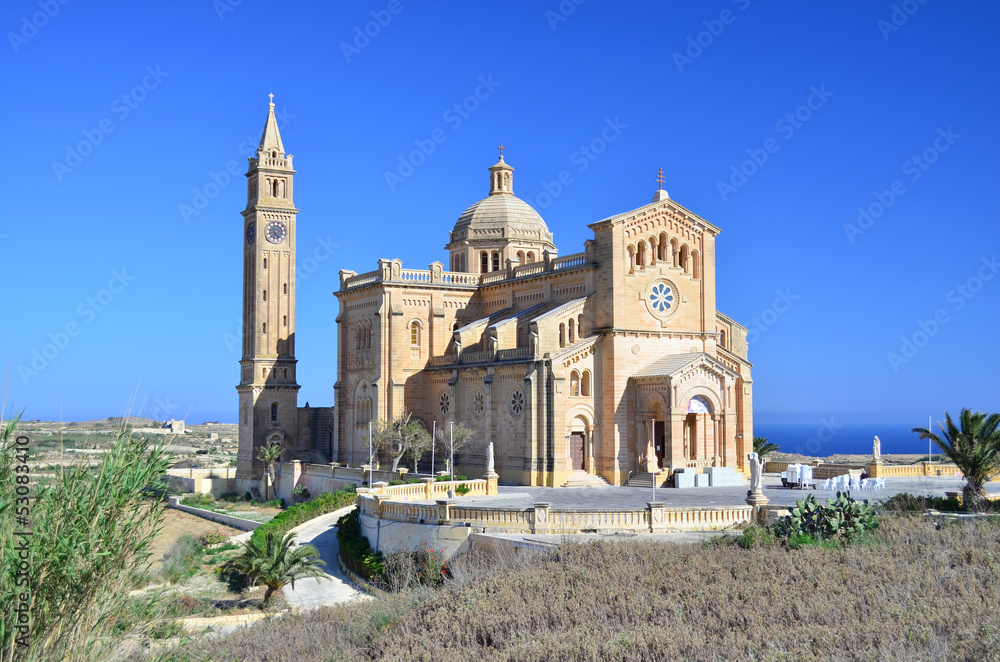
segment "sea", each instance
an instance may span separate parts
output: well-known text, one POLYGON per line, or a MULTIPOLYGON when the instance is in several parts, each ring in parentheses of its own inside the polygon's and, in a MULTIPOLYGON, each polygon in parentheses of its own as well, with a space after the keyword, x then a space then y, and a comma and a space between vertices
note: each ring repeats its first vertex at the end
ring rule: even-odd
MULTIPOLYGON (((920 439, 917 434, 910 431, 913 426, 926 426, 928 422, 896 423, 841 423, 837 417, 818 417, 813 423, 786 423, 768 420, 754 421, 754 436, 767 437, 769 441, 778 445, 781 452, 797 453, 809 456, 824 457, 836 454, 872 454, 874 436, 879 436, 882 454, 927 454, 929 441, 920 439)), ((941 450, 933 444, 930 451, 936 455, 941 450)), ((938 432, 936 421, 933 429, 938 432)))

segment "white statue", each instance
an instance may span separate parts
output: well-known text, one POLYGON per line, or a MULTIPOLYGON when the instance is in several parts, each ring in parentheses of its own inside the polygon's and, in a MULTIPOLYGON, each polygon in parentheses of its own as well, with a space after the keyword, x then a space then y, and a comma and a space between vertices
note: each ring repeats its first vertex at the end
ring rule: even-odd
POLYGON ((877 435, 874 437, 873 448, 873 458, 877 461, 881 459, 881 443, 877 435))
POLYGON ((749 454, 751 477, 751 493, 761 493, 762 487, 763 461, 756 452, 754 452, 749 454))
POLYGON ((493 442, 490 442, 487 447, 486 470, 487 475, 494 474, 494 446, 493 442))

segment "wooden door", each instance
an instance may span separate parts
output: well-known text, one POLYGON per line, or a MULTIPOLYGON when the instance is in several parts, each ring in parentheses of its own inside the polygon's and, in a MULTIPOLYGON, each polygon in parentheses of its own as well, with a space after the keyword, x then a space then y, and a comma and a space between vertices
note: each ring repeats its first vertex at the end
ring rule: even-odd
POLYGON ((584 445, 585 441, 583 432, 572 432, 569 439, 571 463, 573 470, 584 470, 584 462, 585 450, 584 445))

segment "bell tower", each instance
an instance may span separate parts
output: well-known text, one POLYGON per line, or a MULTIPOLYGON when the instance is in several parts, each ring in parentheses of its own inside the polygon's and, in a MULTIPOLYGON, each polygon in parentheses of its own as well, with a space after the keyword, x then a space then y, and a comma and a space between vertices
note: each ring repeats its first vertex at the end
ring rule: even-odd
POLYGON ((285 153, 274 112, 273 95, 263 134, 255 156, 249 157, 247 205, 243 213, 243 334, 240 384, 237 388, 239 401, 239 438, 236 485, 239 492, 256 488, 266 469, 257 457, 259 447, 279 442, 287 449, 294 449, 297 424, 297 391, 295 348, 295 248, 297 210, 293 202, 293 177, 292 156, 285 153))

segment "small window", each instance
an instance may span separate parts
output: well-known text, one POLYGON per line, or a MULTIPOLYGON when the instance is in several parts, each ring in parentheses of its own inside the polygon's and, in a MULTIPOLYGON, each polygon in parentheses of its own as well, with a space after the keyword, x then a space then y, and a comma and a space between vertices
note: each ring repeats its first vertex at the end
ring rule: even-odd
POLYGON ((565 324, 560 322, 559 329, 559 347, 565 347, 565 324))
POLYGON ((271 423, 278 423, 278 403, 271 403, 271 423))
POLYGON ((283 294, 288 294, 288 284, 286 283, 284 284, 283 285, 283 294))
POLYGON ((487 252, 483 250, 480 257, 481 265, 481 273, 487 273, 489 270, 489 256, 487 252))
POLYGON ((523 251, 518 251, 517 255, 517 259, 520 264, 524 264, 525 262, 525 255, 523 251))
POLYGON ((581 395, 586 396, 591 396, 591 374, 589 370, 585 370, 582 375, 581 382, 581 395))
POLYGON ((535 260, 534 253, 530 251, 526 254, 527 263, 533 263, 535 260))
POLYGON ((282 319, 282 325, 283 327, 287 327, 287 316, 283 316, 282 319))
POLYGON ((264 290, 262 292, 262 297, 265 302, 267 301, 267 292, 268 291, 264 290))
POLYGON ((575 342, 575 323, 573 318, 568 319, 568 335, 569 343, 572 344, 575 342))
POLYGON ((580 376, 578 372, 574 370, 571 374, 570 381, 570 395, 575 397, 580 395, 580 376))
POLYGON ((264 323, 262 325, 262 333, 265 334, 267 333, 267 325, 268 324, 264 323))
POLYGON ((266 256, 263 260, 263 269, 267 270, 267 259, 266 256))
POLYGON ((410 327, 410 341, 412 347, 418 347, 420 344, 420 327, 418 321, 412 321, 410 327))
POLYGON ((500 268, 500 256, 499 252, 494 251, 492 255, 492 270, 497 272, 500 268))

